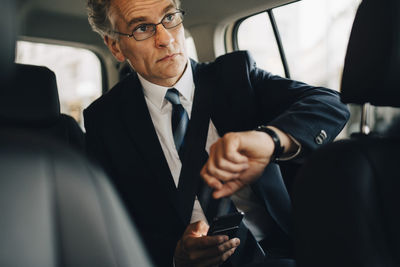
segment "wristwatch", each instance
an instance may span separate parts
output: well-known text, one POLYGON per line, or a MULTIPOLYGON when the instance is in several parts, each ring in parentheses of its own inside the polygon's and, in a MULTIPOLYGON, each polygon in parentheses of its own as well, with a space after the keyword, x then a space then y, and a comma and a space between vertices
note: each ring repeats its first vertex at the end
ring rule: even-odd
POLYGON ((280 159, 278 158, 283 154, 284 150, 284 148, 281 144, 278 134, 273 130, 272 129, 267 127, 267 126, 262 125, 260 126, 259 126, 254 130, 263 132, 269 135, 272 139, 274 143, 274 150, 273 152, 271 161, 275 161, 280 159))

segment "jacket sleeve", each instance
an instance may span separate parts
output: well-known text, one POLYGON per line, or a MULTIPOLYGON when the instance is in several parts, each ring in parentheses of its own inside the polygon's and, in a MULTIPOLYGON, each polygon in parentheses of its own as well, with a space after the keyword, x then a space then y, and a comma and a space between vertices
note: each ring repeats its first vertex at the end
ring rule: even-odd
MULTIPOLYGON (((274 126, 289 134, 302 144, 302 154, 306 153, 313 150, 326 143, 333 141, 343 128, 349 117, 349 112, 347 106, 341 102, 340 97, 338 92, 326 88, 310 86, 304 83, 280 77, 258 68, 248 52, 240 51, 226 56, 223 60, 220 59, 219 69, 221 77, 229 77, 222 82, 231 90, 227 93, 234 92, 240 96, 236 103, 246 101, 245 106, 253 112, 242 109, 241 114, 246 113, 248 117, 255 117, 252 123, 274 126)), ((247 128, 253 127, 258 125, 247 125, 247 128)))

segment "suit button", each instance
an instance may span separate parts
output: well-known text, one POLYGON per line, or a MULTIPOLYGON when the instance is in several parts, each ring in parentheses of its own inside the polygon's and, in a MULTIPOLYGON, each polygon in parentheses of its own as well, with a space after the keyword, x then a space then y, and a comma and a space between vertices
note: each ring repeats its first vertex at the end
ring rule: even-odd
POLYGON ((323 144, 324 141, 327 137, 327 135, 325 131, 323 130, 321 130, 319 134, 315 137, 315 142, 320 145, 323 144))

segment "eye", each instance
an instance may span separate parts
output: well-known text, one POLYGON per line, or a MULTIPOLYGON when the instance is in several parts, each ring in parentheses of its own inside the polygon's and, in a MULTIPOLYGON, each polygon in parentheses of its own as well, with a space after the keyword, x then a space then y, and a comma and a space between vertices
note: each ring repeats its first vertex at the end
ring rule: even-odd
POLYGON ((138 26, 134 29, 134 32, 138 33, 142 33, 147 32, 151 30, 151 26, 147 24, 143 24, 138 26))
POLYGON ((165 17, 164 21, 169 22, 174 21, 176 14, 172 13, 173 14, 167 14, 165 17))

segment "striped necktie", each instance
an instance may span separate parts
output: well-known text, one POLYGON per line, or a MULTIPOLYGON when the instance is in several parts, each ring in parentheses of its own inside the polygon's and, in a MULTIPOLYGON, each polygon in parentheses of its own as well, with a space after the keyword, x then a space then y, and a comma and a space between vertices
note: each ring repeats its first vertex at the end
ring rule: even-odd
POLYGON ((175 146, 181 160, 182 162, 182 153, 184 145, 184 140, 187 127, 189 120, 188 114, 182 105, 179 98, 179 92, 175 88, 171 88, 166 92, 165 98, 173 105, 171 120, 172 129, 174 140, 175 146))

